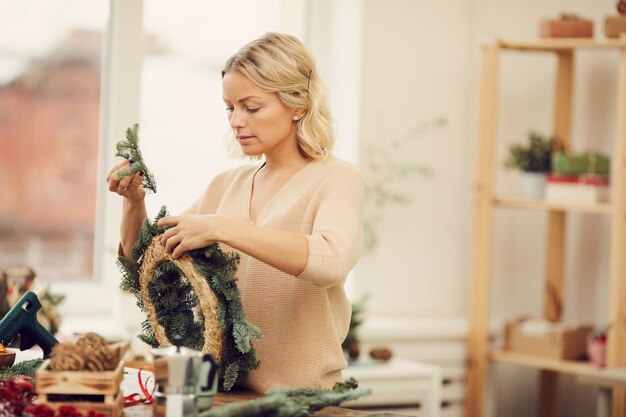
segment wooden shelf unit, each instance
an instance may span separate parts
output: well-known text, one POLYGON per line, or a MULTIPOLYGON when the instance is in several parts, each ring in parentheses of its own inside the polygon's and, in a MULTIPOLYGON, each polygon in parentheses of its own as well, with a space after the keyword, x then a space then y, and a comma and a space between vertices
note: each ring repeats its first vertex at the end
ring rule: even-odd
POLYGON ((602 214, 610 214, 612 209, 611 204, 607 203, 588 204, 582 203, 562 203, 550 202, 540 199, 532 199, 516 197, 505 198, 495 197, 493 199, 493 205, 497 207, 519 209, 546 210, 572 212, 578 212, 602 214))
MULTIPOLYGON (((544 317, 555 322, 562 318, 564 284, 565 222, 567 213, 576 212, 609 215, 611 220, 609 267, 609 323, 626 323, 626 219, 626 38, 609 40, 577 39, 556 39, 527 42, 514 42, 501 40, 482 45, 481 60, 480 97, 476 168, 474 189, 469 323, 467 391, 465 417, 478 417, 483 416, 487 368, 490 361, 507 363, 540 369, 540 389, 537 414, 542 417, 555 416, 557 412, 558 374, 563 373, 576 374, 589 369, 585 364, 563 361, 555 361, 507 352, 489 352, 488 332, 492 247, 493 213, 495 208, 507 208, 527 210, 545 210, 548 217, 544 295, 544 317), (553 53, 557 60, 553 121, 553 136, 569 149, 570 131, 573 95, 572 90, 575 53, 582 49, 601 50, 609 48, 619 53, 617 105, 617 127, 612 156, 612 203, 582 204, 557 203, 521 198, 506 198, 495 196, 493 188, 497 135, 499 77, 499 62, 501 53, 553 53)), ((626 325, 613 325, 609 330, 607 358, 609 368, 626 367, 626 325)), ((626 396, 623 391, 614 390, 612 417, 626 416, 626 396)))
POLYGON ((596 368, 595 366, 586 362, 570 361, 560 360, 535 356, 521 353, 506 351, 492 351, 489 356, 490 361, 505 363, 558 372, 566 374, 577 375, 586 374, 596 368))

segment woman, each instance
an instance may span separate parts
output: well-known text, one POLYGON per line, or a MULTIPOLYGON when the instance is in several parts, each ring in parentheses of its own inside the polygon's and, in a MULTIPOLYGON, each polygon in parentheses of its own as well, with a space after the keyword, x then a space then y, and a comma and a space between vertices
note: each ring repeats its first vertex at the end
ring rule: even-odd
MULTIPOLYGON (((278 387, 330 387, 341 378, 341 370, 347 365, 341 347, 349 326, 351 307, 343 289, 345 278, 358 259, 362 247, 363 187, 362 179, 354 167, 330 154, 334 139, 324 92, 311 54, 299 40, 289 35, 269 33, 245 46, 228 60, 222 72, 224 100, 235 143, 244 155, 263 161, 229 170, 214 178, 200 199, 181 215, 160 219, 159 226, 172 226, 162 235, 162 243, 174 259, 188 251, 219 242, 224 250, 235 250, 242 258, 236 275, 247 318, 261 329, 263 338, 254 345, 262 365, 248 377, 247 388, 262 392, 278 387)), ((115 172, 129 164, 126 160, 112 169, 107 179, 110 190, 125 198, 121 230, 123 255, 129 256, 146 213, 140 174, 117 181, 115 172)))

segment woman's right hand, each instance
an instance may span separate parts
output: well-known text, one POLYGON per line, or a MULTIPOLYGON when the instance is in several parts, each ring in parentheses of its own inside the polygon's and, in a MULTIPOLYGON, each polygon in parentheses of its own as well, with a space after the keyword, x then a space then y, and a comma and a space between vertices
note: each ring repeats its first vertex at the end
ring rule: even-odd
POLYGON ((119 180, 117 173, 120 169, 130 167, 130 161, 125 160, 118 164, 111 169, 106 178, 109 191, 113 192, 128 199, 131 202, 137 202, 144 199, 146 192, 142 185, 144 172, 136 173, 127 176, 119 180))

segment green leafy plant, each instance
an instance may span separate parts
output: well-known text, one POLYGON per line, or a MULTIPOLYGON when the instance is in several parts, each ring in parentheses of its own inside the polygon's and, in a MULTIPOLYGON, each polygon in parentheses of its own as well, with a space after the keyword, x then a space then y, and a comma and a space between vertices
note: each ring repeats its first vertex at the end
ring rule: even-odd
POLYGON ((551 165, 552 153, 560 148, 557 144, 554 138, 548 137, 534 131, 528 133, 528 143, 526 146, 517 144, 512 145, 509 149, 509 155, 504 164, 505 167, 511 169, 517 169, 528 172, 546 173, 551 171, 551 165))
POLYGON ((406 183, 409 179, 417 177, 426 178, 432 176, 432 169, 425 164, 415 161, 415 152, 410 149, 413 144, 428 134, 447 125, 446 119, 441 117, 418 124, 406 132, 382 142, 377 142, 365 145, 363 158, 365 189, 364 251, 371 251, 378 245, 378 225, 384 216, 385 209, 390 205, 407 204, 412 202, 411 194, 405 191, 410 188, 406 183))

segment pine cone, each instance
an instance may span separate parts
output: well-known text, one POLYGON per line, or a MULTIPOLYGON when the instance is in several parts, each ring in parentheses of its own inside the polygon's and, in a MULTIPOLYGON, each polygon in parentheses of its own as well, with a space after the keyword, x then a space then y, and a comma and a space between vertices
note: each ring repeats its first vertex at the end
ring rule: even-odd
POLYGON ((88 346, 92 347, 97 350, 108 347, 108 343, 103 337, 96 333, 90 332, 84 335, 76 344, 78 346, 88 346))
POLYGON ((50 369, 54 371, 79 371, 85 368, 85 358, 77 350, 75 346, 70 344, 59 344, 54 347, 50 356, 50 369))
POLYGON ((115 369, 120 359, 120 352, 119 348, 111 349, 103 337, 95 333, 88 333, 75 344, 69 343, 55 345, 53 349, 50 358, 50 369, 54 371, 84 371, 101 372, 115 369))

